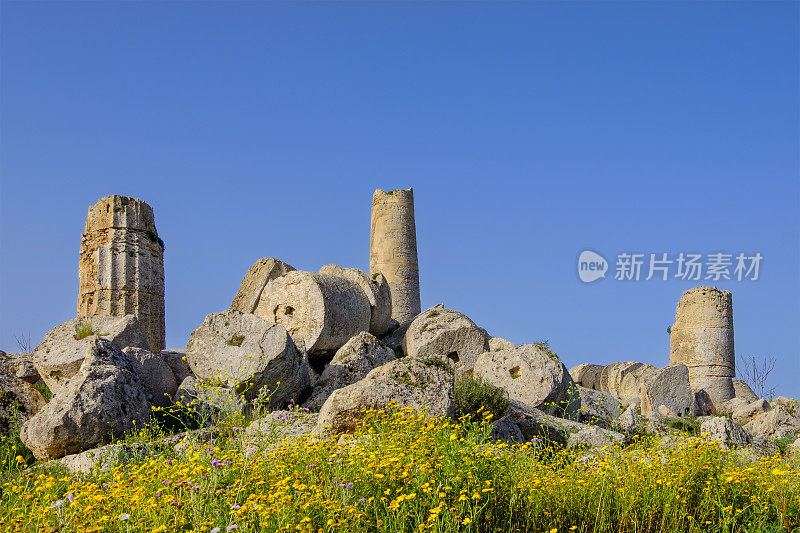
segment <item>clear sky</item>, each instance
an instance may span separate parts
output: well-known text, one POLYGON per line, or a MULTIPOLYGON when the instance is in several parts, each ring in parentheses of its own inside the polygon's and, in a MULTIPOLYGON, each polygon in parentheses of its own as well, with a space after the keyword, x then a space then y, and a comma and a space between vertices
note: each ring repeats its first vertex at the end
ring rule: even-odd
POLYGON ((111 193, 139 197, 154 207, 158 229, 165 243, 167 345, 180 350, 206 314, 227 309, 247 268, 259 257, 275 256, 303 270, 330 263, 367 269, 372 190, 414 187, 423 307, 443 302, 493 333, 519 344, 547 339, 568 367, 581 362, 647 361, 661 367, 669 363, 669 327, 682 291, 706 282, 733 291, 737 353, 778 359, 771 382, 779 394, 800 396, 800 76, 800 2, 480 2, 416 3, 132 2, 1 2, 0 7, 0 195, 0 348, 16 352, 15 334, 29 334, 35 345, 51 327, 76 316, 78 248, 88 205, 111 193), (614 280, 615 263, 622 252, 677 256, 680 252, 762 255, 758 279, 702 281, 671 279, 614 280), (578 278, 577 257, 586 248, 599 253, 611 264, 605 279, 585 284, 578 278))

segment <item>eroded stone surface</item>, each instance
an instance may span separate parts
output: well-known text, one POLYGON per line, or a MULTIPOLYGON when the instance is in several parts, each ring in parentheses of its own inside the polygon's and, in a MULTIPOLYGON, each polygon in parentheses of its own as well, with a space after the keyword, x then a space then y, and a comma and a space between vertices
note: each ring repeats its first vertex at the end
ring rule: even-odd
POLYGON ((135 315, 126 315, 121 317, 111 316, 96 316, 73 319, 55 327, 46 334, 43 340, 34 350, 33 358, 34 364, 41 377, 55 396, 79 370, 87 353, 87 347, 99 337, 114 343, 120 350, 129 347, 148 349, 149 343, 135 315))
POLYGON ((265 288, 255 313, 270 323, 283 326, 297 343, 302 341, 310 355, 329 353, 338 349, 359 332, 369 330, 371 318, 370 303, 363 289, 356 283, 343 277, 303 271, 292 271, 272 281, 265 288))
POLYGON ((369 300, 371 314, 369 332, 374 335, 380 336, 386 333, 392 317, 392 305, 390 288, 387 279, 380 273, 374 273, 370 275, 358 269, 352 268, 345 268, 331 264, 322 267, 319 272, 323 274, 338 276, 351 280, 360 286, 369 300))
POLYGON ((397 190, 386 192, 379 189, 374 192, 372 206, 370 244, 370 274, 381 273, 386 279, 391 290, 392 308, 392 317, 402 324, 409 321, 420 312, 421 306, 414 209, 413 189, 397 190))
POLYGON ((705 389, 716 407, 736 396, 732 379, 735 375, 735 363, 732 297, 731 293, 711 287, 697 287, 684 292, 677 306, 675 323, 671 328, 670 364, 685 364, 689 370, 690 382, 693 390, 705 389))
POLYGON ((79 291, 77 310, 79 317, 136 315, 148 341, 147 348, 157 353, 164 349, 165 338, 164 315, 164 274, 163 261, 164 245, 157 233, 152 208, 142 200, 116 195, 112 195, 100 199, 97 203, 89 208, 84 232, 81 238, 79 265, 79 291))
POLYGON ((262 258, 258 260, 249 268, 242 281, 239 289, 232 302, 230 309, 239 311, 243 313, 255 313, 263 291, 267 284, 274 279, 296 269, 295 268, 275 258, 262 258))
POLYGON ((469 371, 473 366, 478 356, 489 350, 489 335, 465 315, 456 311, 447 309, 440 304, 418 315, 410 324, 403 339, 402 349, 406 355, 420 358, 429 356, 438 355, 446 356, 454 362, 458 371, 469 371))

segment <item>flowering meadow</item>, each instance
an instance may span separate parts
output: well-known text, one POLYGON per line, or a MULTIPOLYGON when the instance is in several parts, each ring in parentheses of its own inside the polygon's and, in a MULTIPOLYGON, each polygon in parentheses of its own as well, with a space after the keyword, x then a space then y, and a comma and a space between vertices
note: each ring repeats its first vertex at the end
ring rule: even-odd
POLYGON ((256 439, 245 438, 245 431, 233 427, 207 441, 187 439, 178 452, 168 446, 156 454, 146 454, 104 473, 72 474, 57 468, 22 469, 3 480, 0 507, 0 531, 90 532, 94 531, 207 532, 299 531, 303 532, 498 531, 589 532, 758 531, 790 531, 800 529, 800 453, 745 462, 734 453, 721 450, 717 444, 688 436, 665 448, 651 437, 638 438, 626 446, 592 451, 556 450, 537 442, 510 445, 488 439, 491 413, 476 421, 464 416, 460 421, 432 419, 412 410, 369 411, 354 436, 319 438, 306 434, 281 441, 267 433, 256 439))

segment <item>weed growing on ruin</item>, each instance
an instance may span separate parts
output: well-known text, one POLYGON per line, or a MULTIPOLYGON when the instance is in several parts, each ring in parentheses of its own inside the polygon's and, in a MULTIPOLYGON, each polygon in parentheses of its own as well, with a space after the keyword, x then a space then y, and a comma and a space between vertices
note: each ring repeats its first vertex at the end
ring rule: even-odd
POLYGON ((48 387, 45 382, 41 380, 34 384, 34 388, 36 388, 42 395, 45 399, 49 401, 52 397, 52 393, 48 387))
POLYGON ((500 418, 508 407, 508 401, 503 389, 484 382, 478 378, 466 374, 457 378, 455 384, 455 414, 457 418, 466 417, 473 421, 477 421, 483 417, 483 413, 490 413, 495 419, 500 418))
POLYGON ((11 404, 7 411, 8 427, 0 428, 0 478, 5 479, 25 468, 35 460, 31 451, 24 445, 20 439, 20 431, 22 424, 21 416, 15 405, 11 404))
POLYGON ((92 327, 90 323, 85 321, 80 321, 75 325, 75 329, 76 333, 73 338, 76 340, 81 340, 94 334, 92 327))
POLYGON ((242 344, 244 340, 244 336, 239 335, 235 335, 225 343, 228 345, 237 347, 241 347, 242 344))
POLYGON ((427 318, 432 318, 440 315, 439 311, 435 310, 433 310, 428 313, 427 318))

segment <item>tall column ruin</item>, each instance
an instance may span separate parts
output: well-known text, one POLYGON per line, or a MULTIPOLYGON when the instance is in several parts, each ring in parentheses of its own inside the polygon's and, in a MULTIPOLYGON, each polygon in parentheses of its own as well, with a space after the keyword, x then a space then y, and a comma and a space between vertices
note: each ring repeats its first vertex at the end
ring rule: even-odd
POLYGON ((370 258, 370 274, 381 273, 386 279, 390 288, 392 304, 392 317, 401 324, 412 320, 421 310, 419 276, 414 209, 413 189, 386 191, 378 189, 374 192, 371 215, 370 258))
POLYGON ((732 380, 735 375, 735 363, 732 296, 730 292, 704 286, 690 289, 684 292, 677 306, 676 319, 670 333, 670 364, 685 364, 689 370, 690 385, 695 392, 702 389, 708 393, 715 406, 733 398, 735 394, 732 380))
POLYGON ((100 315, 121 316, 132 314, 137 317, 153 352, 158 353, 165 348, 164 272, 163 261, 164 244, 157 234, 152 207, 138 199, 115 195, 111 195, 100 199, 95 205, 89 207, 84 233, 81 238, 79 265, 79 291, 77 310, 79 317, 100 315))

